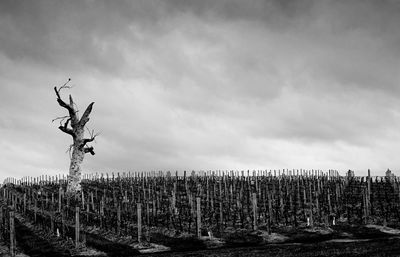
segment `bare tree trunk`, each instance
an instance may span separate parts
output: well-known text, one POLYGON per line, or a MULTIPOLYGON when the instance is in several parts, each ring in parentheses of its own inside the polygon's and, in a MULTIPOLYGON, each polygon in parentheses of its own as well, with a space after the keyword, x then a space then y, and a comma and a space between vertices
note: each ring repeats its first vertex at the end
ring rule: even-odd
POLYGON ((81 150, 74 146, 74 150, 73 150, 70 164, 68 180, 67 189, 67 193, 73 193, 81 190, 80 181, 81 183, 81 163, 83 162, 84 156, 84 152, 82 148, 81 150))
POLYGON ((65 85, 71 80, 68 80, 60 89, 54 88, 57 97, 57 101, 60 106, 68 110, 69 115, 63 117, 57 118, 53 120, 61 119, 59 129, 65 133, 71 135, 73 139, 73 144, 69 147, 72 152, 69 172, 68 179, 67 190, 67 194, 71 196, 71 195, 76 194, 81 190, 81 165, 84 159, 85 153, 90 153, 93 155, 95 154, 92 146, 87 146, 86 144, 93 141, 97 135, 96 133, 94 136, 94 130, 90 134, 90 138, 84 138, 85 125, 89 120, 89 115, 92 110, 93 102, 88 106, 80 119, 77 114, 78 110, 75 109, 75 104, 70 94, 69 99, 69 103, 64 102, 61 98, 59 93, 62 88, 69 88, 65 85), (66 119, 65 123, 63 125, 62 122, 66 119))

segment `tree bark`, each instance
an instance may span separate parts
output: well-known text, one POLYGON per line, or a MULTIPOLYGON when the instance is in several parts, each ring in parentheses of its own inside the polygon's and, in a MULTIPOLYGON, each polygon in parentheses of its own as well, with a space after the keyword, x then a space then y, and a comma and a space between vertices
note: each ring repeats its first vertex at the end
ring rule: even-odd
POLYGON ((66 117, 69 117, 63 125, 60 123, 59 129, 65 133, 71 135, 73 139, 73 143, 71 146, 72 152, 69 171, 67 189, 66 193, 69 195, 77 194, 81 189, 81 165, 84 159, 85 153, 95 154, 92 146, 88 147, 86 144, 93 141, 97 135, 96 133, 94 136, 94 131, 91 132, 90 138, 84 138, 84 132, 86 123, 89 121, 89 116, 92 110, 93 102, 88 106, 80 119, 78 117, 72 97, 70 95, 68 104, 62 100, 59 93, 61 89, 66 88, 67 81, 60 89, 54 88, 57 97, 57 101, 60 106, 68 110, 69 116, 63 117, 56 119, 61 119, 61 123, 66 117))
POLYGON ((79 145, 82 140, 83 139, 75 139, 70 164, 68 180, 67 189, 67 193, 73 193, 77 192, 81 190, 80 181, 81 183, 81 165, 84 159, 84 155, 85 153, 83 147, 79 147, 79 145))

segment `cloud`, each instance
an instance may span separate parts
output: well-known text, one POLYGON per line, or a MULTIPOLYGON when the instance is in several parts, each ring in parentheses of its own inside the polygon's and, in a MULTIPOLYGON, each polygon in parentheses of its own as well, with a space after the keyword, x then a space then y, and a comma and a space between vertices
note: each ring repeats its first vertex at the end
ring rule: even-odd
POLYGON ((68 170, 68 155, 64 153, 71 141, 68 135, 62 134, 51 120, 66 113, 56 104, 52 87, 63 83, 71 76, 74 87, 62 96, 72 93, 81 111, 92 101, 96 103, 88 126, 102 132, 95 145, 96 155, 86 157, 83 169, 93 171, 203 169, 333 168, 365 170, 369 168, 380 170, 399 166, 394 155, 399 125, 399 40, 399 4, 395 1, 222 1, 56 1, 2 1, 0 11, 0 78, 0 131, 2 135, 0 152, 3 174, 40 175, 45 170, 54 173, 68 170))

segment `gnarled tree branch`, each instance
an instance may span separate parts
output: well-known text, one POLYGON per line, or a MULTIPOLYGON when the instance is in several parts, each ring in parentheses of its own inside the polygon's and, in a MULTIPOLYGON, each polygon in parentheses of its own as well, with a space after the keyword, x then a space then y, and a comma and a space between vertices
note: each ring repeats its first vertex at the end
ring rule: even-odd
POLYGON ((59 129, 64 132, 71 135, 74 139, 76 136, 76 135, 74 131, 72 130, 74 129, 68 128, 68 124, 70 120, 71 122, 71 118, 68 118, 64 125, 63 126, 59 126, 59 129))
POLYGON ((65 84, 58 89, 56 88, 58 87, 54 87, 54 91, 55 91, 57 97, 57 101, 61 107, 62 107, 68 110, 70 118, 71 118, 71 126, 74 128, 78 122, 77 112, 74 107, 72 98, 70 95, 69 101, 70 99, 70 103, 68 104, 61 99, 60 92, 63 88, 71 88, 66 84, 72 79, 69 79, 65 84))
POLYGON ((81 118, 79 122, 79 123, 81 126, 85 126, 85 125, 89 120, 89 116, 92 110, 92 109, 94 102, 92 102, 86 109, 81 118))
POLYGON ((65 133, 69 134, 73 137, 74 137, 76 136, 72 129, 63 127, 64 126, 59 126, 59 129, 65 133))
POLYGON ((88 139, 83 139, 83 141, 81 145, 81 147, 83 147, 88 143, 94 141, 95 138, 90 138, 88 139))
POLYGON ((95 139, 100 133, 98 133, 94 134, 94 130, 90 131, 91 130, 87 129, 90 135, 90 138, 87 138, 83 139, 82 144, 81 143, 80 147, 84 147, 87 143, 94 141, 95 139))
POLYGON ((58 117, 53 119, 52 122, 57 121, 55 120, 60 120, 60 126, 64 120, 70 117, 68 116, 70 115, 65 115, 67 116, 58 117))
POLYGON ((90 153, 91 155, 95 155, 94 149, 91 145, 90 147, 85 147, 84 149, 84 153, 90 153))
POLYGON ((69 95, 69 103, 70 101, 69 105, 73 108, 74 108, 74 103, 71 95, 69 95))

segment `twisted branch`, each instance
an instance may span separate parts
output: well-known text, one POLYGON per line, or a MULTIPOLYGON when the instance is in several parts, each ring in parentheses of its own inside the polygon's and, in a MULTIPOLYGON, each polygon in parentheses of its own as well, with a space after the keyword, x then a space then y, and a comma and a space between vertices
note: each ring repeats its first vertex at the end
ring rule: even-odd
POLYGON ((70 88, 72 87, 66 85, 72 80, 70 79, 68 79, 68 81, 58 89, 56 88, 58 87, 54 87, 54 91, 55 91, 57 97, 57 101, 61 107, 62 107, 68 110, 70 119, 71 119, 71 125, 73 128, 78 124, 77 111, 75 110, 73 101, 71 95, 69 99, 70 101, 70 103, 68 104, 62 100, 60 95, 60 91, 65 88, 70 88))

